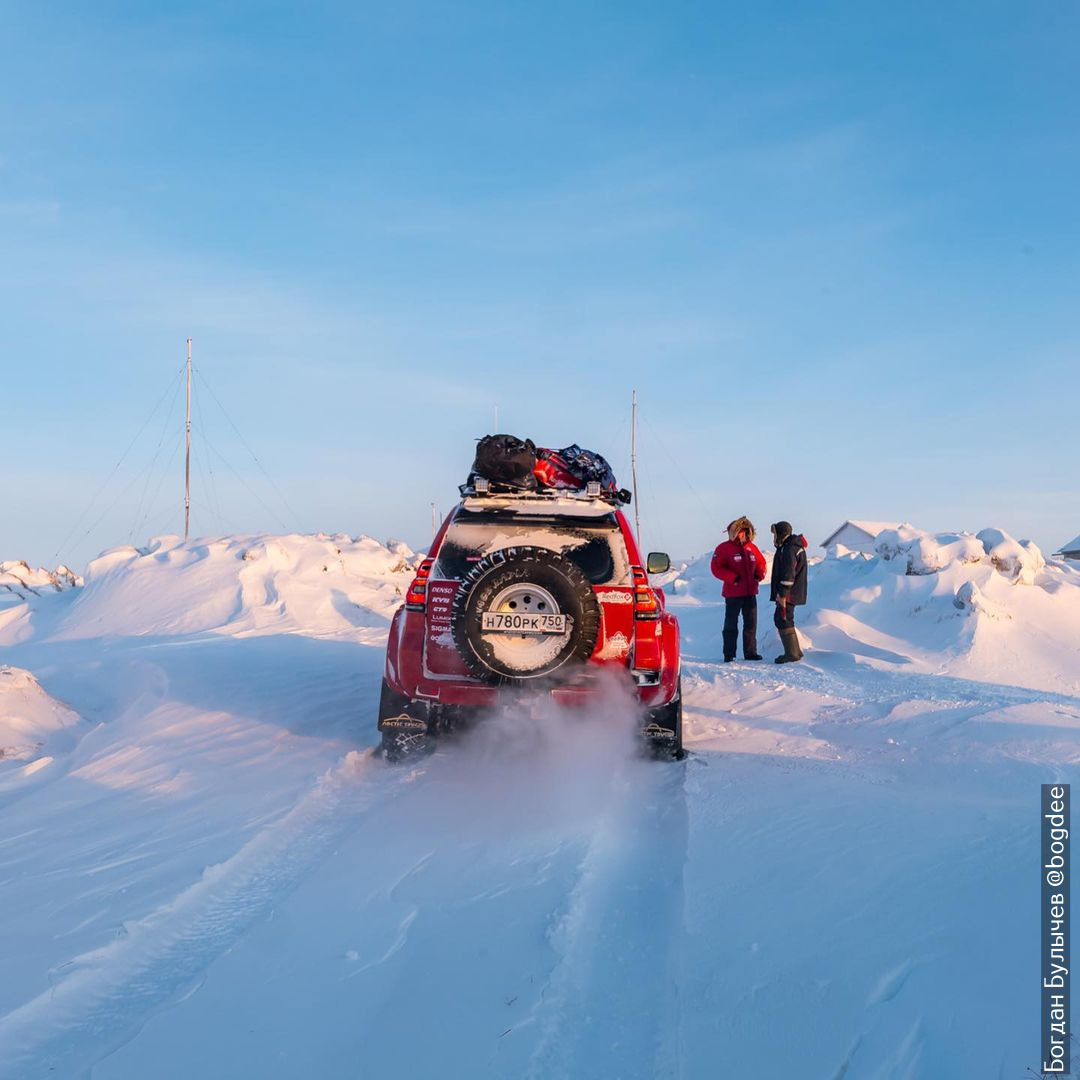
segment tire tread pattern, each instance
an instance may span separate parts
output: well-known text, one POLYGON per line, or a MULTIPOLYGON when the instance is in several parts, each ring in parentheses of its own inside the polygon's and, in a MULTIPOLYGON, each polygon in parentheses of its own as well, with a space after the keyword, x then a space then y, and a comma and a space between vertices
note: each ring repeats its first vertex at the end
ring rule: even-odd
POLYGON ((592 654, 599 636, 601 611, 590 581, 578 566, 560 553, 536 546, 516 546, 491 552, 473 566, 461 581, 452 605, 451 630, 460 655, 472 673, 486 682, 500 684, 522 684, 552 673, 569 662, 587 660, 592 654), (569 648, 560 653, 555 662, 538 671, 518 676, 499 671, 490 666, 478 652, 472 636, 478 634, 478 614, 472 601, 480 589, 490 585, 492 581, 521 575, 519 579, 527 581, 530 569, 546 575, 554 571, 561 575, 571 592, 578 611, 564 612, 574 619, 569 648))

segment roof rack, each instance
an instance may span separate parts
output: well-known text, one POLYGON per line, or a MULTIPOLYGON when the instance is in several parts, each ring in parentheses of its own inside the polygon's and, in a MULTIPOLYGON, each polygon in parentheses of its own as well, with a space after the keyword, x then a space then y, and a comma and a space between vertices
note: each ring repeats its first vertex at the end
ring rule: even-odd
POLYGON ((623 501, 616 492, 601 492, 597 483, 590 483, 585 490, 563 489, 526 492, 504 491, 492 491, 490 483, 478 477, 472 484, 462 485, 463 509, 472 512, 505 511, 522 515, 562 515, 584 517, 601 517, 609 514, 623 501))
POLYGON ((598 518, 613 514, 615 504, 603 499, 568 496, 548 496, 544 495, 514 496, 495 495, 486 497, 466 496, 461 505, 466 511, 474 513, 494 512, 505 512, 516 516, 559 517, 579 517, 598 518))
POLYGON ((615 491, 602 489, 599 481, 588 481, 584 487, 579 489, 566 489, 516 490, 507 485, 489 481, 482 477, 470 477, 468 482, 458 487, 463 498, 508 500, 547 501, 569 500, 576 503, 581 502, 601 501, 609 506, 625 505, 631 501, 631 494, 624 489, 615 491))

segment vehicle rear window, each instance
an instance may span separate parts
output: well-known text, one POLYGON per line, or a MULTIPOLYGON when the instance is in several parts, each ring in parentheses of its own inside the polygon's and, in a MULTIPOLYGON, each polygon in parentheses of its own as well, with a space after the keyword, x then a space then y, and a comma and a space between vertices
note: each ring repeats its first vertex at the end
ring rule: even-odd
POLYGON ((492 552, 514 546, 534 546, 561 553, 574 562, 594 585, 631 585, 628 555, 619 526, 613 519, 552 519, 508 520, 495 515, 471 514, 458 516, 450 525, 439 551, 433 577, 460 581, 474 564, 492 552))

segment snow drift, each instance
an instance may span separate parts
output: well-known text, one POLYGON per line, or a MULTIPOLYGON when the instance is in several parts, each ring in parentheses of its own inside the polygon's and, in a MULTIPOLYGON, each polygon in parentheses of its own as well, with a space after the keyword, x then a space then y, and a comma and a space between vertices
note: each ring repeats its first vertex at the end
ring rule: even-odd
POLYGON ((38 778, 52 765, 57 757, 71 750, 76 742, 80 719, 76 713, 47 694, 28 670, 0 665, 0 796, 38 778))
POLYGON ((175 536, 156 537, 144 547, 111 548, 90 563, 83 580, 71 576, 61 594, 23 591, 18 602, 0 610, 0 644, 45 637, 56 640, 114 636, 289 632, 329 636, 352 628, 384 628, 403 594, 412 573, 413 552, 401 542, 382 543, 365 536, 292 535, 276 536, 261 534, 184 542, 175 536))
POLYGON ((48 695, 30 672, 9 666, 0 666, 0 763, 35 761, 44 750, 53 748, 51 744, 67 742, 72 728, 79 720, 75 713, 48 695))
POLYGON ((911 529, 903 531, 888 530, 879 536, 875 546, 876 554, 885 561, 899 560, 910 576, 937 573, 955 563, 976 564, 987 562, 1002 575, 1015 582, 1030 585, 1035 584, 1037 574, 1045 565, 1045 560, 1039 548, 1030 540, 1017 541, 1001 529, 987 528, 974 535, 967 533, 945 533, 933 534, 911 529))
MULTIPOLYGON (((994 527, 976 533, 930 533, 907 527, 881 534, 873 558, 855 554, 812 562, 809 571, 809 602, 797 620, 804 639, 817 652, 850 653, 860 662, 929 673, 945 673, 983 681, 1073 693, 1080 688, 1080 570, 1065 561, 1047 561, 1037 546, 994 527)), ((673 596, 691 604, 719 601, 722 585, 711 576, 708 555, 702 555, 673 574, 667 588, 673 596)))

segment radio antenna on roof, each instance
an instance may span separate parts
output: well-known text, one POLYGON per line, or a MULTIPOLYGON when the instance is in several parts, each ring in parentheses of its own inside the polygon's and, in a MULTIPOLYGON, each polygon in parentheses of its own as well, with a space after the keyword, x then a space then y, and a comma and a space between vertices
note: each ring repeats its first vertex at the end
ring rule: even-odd
POLYGON ((635 389, 632 394, 631 441, 631 459, 632 489, 635 519, 635 536, 640 546, 640 505, 638 494, 636 467, 636 430, 637 395, 635 389))

